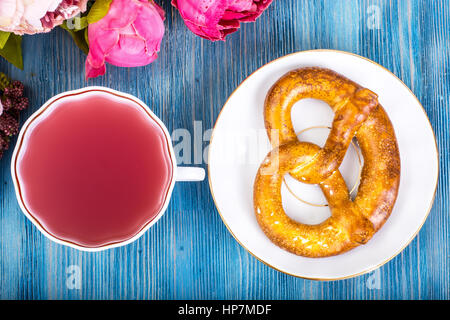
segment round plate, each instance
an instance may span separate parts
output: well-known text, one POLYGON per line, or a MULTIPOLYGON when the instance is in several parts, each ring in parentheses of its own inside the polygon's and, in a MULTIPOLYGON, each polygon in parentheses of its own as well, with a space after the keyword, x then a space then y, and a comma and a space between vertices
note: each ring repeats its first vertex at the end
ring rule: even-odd
MULTIPOLYGON (((218 210, 226 226, 239 243, 259 260, 279 271, 298 277, 321 280, 334 280, 356 276, 370 271, 384 264, 401 252, 412 240, 423 224, 432 206, 438 178, 438 153, 433 130, 421 104, 407 86, 393 74, 381 66, 367 59, 350 53, 326 50, 316 50, 295 53, 272 61, 252 74, 235 90, 222 109, 215 126, 209 150, 209 179, 211 192, 218 210), (393 212, 385 224, 369 242, 341 255, 324 258, 307 258, 292 254, 278 247, 268 239, 258 225, 253 208, 253 183, 260 163, 271 149, 264 126, 263 109, 266 94, 272 85, 283 75, 291 70, 309 66, 328 67, 378 94, 380 103, 385 109, 393 124, 398 141, 401 159, 401 179, 398 197, 393 212)), ((303 184, 286 176, 286 184, 282 188, 283 206, 290 217, 299 222, 313 224, 319 223, 331 215, 327 206, 317 206, 326 202, 318 186, 303 184), (296 196, 312 204, 302 203, 296 196)), ((306 99, 298 102, 292 109, 293 125, 297 132, 307 129, 299 135, 302 140, 323 144, 328 134, 327 128, 332 124, 333 113, 328 105, 318 100, 306 99)), ((349 148, 340 170, 350 190, 358 181, 359 166, 357 145, 349 148)))

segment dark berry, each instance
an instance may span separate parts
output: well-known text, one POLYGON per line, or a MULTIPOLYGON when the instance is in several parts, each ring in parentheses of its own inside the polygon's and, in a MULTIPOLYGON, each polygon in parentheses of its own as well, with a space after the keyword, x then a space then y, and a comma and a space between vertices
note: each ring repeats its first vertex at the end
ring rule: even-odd
POLYGON ((29 101, 27 97, 21 97, 17 99, 15 99, 13 104, 15 109, 19 110, 23 110, 27 108, 29 104, 29 101))
POLYGON ((3 113, 0 117, 0 131, 1 131, 7 136, 17 135, 19 127, 18 121, 15 118, 10 115, 6 113, 3 113))
POLYGON ((5 96, 1 99, 2 107, 3 105, 3 110, 6 111, 10 110, 13 106, 13 102, 11 98, 5 96))
POLYGON ((24 89, 24 85, 21 81, 15 80, 10 83, 10 85, 11 87, 19 89, 23 91, 24 89))
POLYGON ((4 137, 1 135, 0 136, 0 150, 7 150, 8 148, 8 140, 4 137))
POLYGON ((8 87, 4 89, 4 95, 11 98, 17 98, 21 96, 21 95, 20 91, 16 89, 11 87, 8 87))
POLYGON ((9 97, 12 98, 18 98, 23 96, 24 94, 24 84, 19 81, 13 81, 9 86, 4 89, 4 95, 9 97))

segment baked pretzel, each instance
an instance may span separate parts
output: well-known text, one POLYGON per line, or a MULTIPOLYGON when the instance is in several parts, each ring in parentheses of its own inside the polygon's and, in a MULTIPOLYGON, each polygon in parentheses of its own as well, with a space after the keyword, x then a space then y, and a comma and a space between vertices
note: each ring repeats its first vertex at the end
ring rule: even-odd
POLYGON ((331 70, 320 68, 302 68, 286 74, 276 82, 267 94, 264 108, 265 126, 274 149, 268 154, 258 170, 254 184, 254 208, 257 221, 266 235, 277 245, 294 254, 309 257, 324 257, 340 254, 368 241, 382 226, 390 215, 397 197, 400 178, 400 159, 398 147, 393 127, 385 111, 378 102, 376 94, 331 70), (287 216, 282 206, 281 189, 283 177, 288 173, 301 182, 319 185, 327 200, 331 211, 331 217, 317 225, 308 225, 297 222, 287 216), (323 148, 311 143, 299 141, 293 127, 291 119, 291 108, 298 101, 305 98, 313 98, 323 100, 331 106, 335 114, 331 131, 323 148), (352 202, 346 184, 338 169, 353 138, 356 137, 364 159, 364 163, 357 195, 352 202))

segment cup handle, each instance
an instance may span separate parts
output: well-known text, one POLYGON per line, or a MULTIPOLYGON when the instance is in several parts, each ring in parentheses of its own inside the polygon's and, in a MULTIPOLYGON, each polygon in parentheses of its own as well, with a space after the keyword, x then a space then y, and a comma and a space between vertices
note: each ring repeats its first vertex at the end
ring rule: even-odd
POLYGON ((203 181, 205 178, 205 171, 203 168, 199 167, 177 167, 177 174, 176 181, 203 181))

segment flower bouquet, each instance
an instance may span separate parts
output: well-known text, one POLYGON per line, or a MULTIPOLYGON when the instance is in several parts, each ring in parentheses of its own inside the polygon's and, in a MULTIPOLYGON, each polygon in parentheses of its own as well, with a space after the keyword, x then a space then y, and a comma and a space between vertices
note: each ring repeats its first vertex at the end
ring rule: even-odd
MULTIPOLYGON (((94 1, 82 0, 0 0, 0 55, 19 68, 23 68, 21 48, 21 35, 48 32, 58 25, 68 31, 78 47, 87 54, 85 67, 87 79, 106 74, 106 62, 121 67, 134 67, 147 65, 156 59, 165 30, 164 25, 165 11, 154 0, 98 0, 94 1)), ((198 36, 212 41, 225 40, 226 36, 238 30, 241 22, 254 22, 270 4, 273 0, 172 0, 172 5, 177 8, 187 27, 198 36)))

